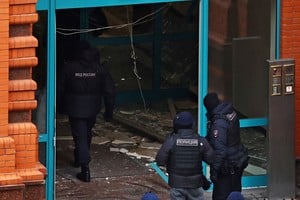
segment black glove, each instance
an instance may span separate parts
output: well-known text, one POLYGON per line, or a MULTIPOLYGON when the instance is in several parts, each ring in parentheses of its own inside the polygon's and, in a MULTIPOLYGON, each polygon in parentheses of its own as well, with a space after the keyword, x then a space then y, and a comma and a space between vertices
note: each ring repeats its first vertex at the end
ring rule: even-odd
POLYGON ((218 178, 218 175, 216 170, 211 170, 210 174, 210 178, 213 183, 217 183, 216 182, 218 178))
POLYGON ((202 177, 202 187, 204 190, 208 190, 210 188, 211 182, 207 180, 207 179, 203 174, 202 177))

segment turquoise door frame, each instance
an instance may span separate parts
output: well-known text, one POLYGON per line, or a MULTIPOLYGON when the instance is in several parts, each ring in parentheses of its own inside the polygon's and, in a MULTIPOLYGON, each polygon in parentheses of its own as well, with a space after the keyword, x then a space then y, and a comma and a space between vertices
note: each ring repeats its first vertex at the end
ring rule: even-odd
MULTIPOLYGON (((48 14, 47 63, 47 126, 47 133, 41 134, 38 141, 46 143, 46 165, 48 176, 46 180, 46 200, 55 199, 55 116, 56 109, 55 106, 56 84, 56 10, 59 9, 82 8, 95 7, 120 6, 140 4, 150 4, 161 3, 180 2, 191 1, 189 0, 105 0, 101 1, 97 0, 91 0, 87 1, 79 0, 38 0, 37 5, 37 10, 47 10, 48 14)), ((199 123, 200 127, 199 134, 203 134, 206 133, 206 124, 205 109, 202 100, 205 95, 208 91, 208 26, 209 4, 209 0, 200 0, 199 7, 199 67, 198 95, 199 93, 198 103, 199 107, 198 112, 199 123)), ((243 177, 243 187, 251 187, 266 186, 266 175, 262 176, 243 177)), ((280 0, 276 0, 276 12, 277 16, 276 23, 276 58, 279 58, 280 36, 279 21, 280 23, 280 0)), ((267 118, 257 118, 253 119, 241 120, 241 127, 262 126, 267 126, 267 118)), ((158 168, 155 163, 151 163, 152 167, 157 170, 157 171, 166 182, 167 178, 158 168)))
MULTIPOLYGON (((99 7, 120 6, 132 5, 145 4, 168 3, 177 2, 183 2, 192 1, 190 0, 101 0, 103 1, 97 0, 91 0, 87 1, 81 0, 55 0, 55 9, 65 9, 84 8, 99 7)), ((38 0, 37 5, 37 9, 40 10, 48 10, 49 8, 49 4, 50 0, 38 0)))
POLYGON ((46 82, 47 87, 46 102, 47 100, 46 107, 46 133, 40 133, 39 138, 39 142, 45 143, 45 150, 46 150, 45 154, 46 158, 45 159, 47 171, 46 186, 46 199, 54 199, 55 189, 55 168, 56 164, 55 147, 55 97, 56 82, 55 80, 56 74, 56 42, 55 11, 55 0, 48 1, 47 7, 48 13, 47 11, 48 22, 47 27, 48 31, 47 44, 47 84, 46 82))
POLYGON ((275 24, 276 28, 276 36, 274 37, 276 37, 275 41, 276 39, 275 55, 275 59, 280 59, 280 37, 281 37, 280 33, 280 29, 281 23, 280 24, 281 18, 281 11, 280 13, 281 7, 281 0, 276 0, 276 26, 275 24))

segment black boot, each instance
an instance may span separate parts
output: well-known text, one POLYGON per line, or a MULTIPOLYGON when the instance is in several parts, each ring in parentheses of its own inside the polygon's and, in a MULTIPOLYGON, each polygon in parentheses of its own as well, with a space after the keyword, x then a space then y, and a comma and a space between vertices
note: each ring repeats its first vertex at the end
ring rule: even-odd
POLYGON ((85 164, 81 165, 81 172, 76 175, 76 177, 80 180, 84 182, 90 182, 90 172, 88 164, 85 164))

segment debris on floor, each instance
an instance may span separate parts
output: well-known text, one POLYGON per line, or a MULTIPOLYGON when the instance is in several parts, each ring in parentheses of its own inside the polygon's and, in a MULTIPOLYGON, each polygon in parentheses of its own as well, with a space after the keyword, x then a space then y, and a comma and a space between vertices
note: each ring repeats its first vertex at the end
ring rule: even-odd
MULTIPOLYGON (((114 120, 110 122, 105 122, 100 113, 93 129, 93 135, 91 149, 91 154, 92 160, 90 164, 92 181, 89 183, 82 183, 76 179, 76 175, 81 169, 72 167, 73 158, 72 154, 74 147, 67 116, 63 115, 57 115, 57 143, 56 150, 57 154, 56 167, 56 174, 57 178, 56 185, 56 199, 62 200, 67 199, 101 199, 116 200, 120 199, 125 200, 139 199, 144 192, 153 191, 157 193, 161 199, 168 199, 169 188, 167 184, 151 167, 157 152, 167 134, 172 132, 172 115, 183 110, 190 110, 196 119, 198 110, 194 101, 187 99, 172 101, 174 100, 170 99, 164 102, 163 106, 158 108, 145 109, 131 105, 133 107, 120 107, 115 110, 114 120)), ((264 152, 264 138, 257 130, 249 129, 242 129, 244 139, 247 145, 251 146, 249 149, 257 155, 264 157, 260 152, 264 152), (250 136, 256 137, 250 139, 250 136), (257 149, 258 153, 253 151, 257 149)), ((207 197, 212 195, 206 192, 207 197)), ((254 157, 250 159, 254 162, 254 157)), ((165 168, 160 169, 165 172, 165 168)))

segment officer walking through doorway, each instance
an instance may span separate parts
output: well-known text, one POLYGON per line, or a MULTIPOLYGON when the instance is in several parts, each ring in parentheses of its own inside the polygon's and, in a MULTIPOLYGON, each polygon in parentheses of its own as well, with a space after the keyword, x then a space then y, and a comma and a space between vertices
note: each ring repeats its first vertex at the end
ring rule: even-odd
POLYGON ((206 137, 213 148, 215 152, 215 157, 214 161, 210 167, 210 177, 213 183, 213 200, 225 200, 231 192, 236 191, 242 192, 242 185, 241 181, 243 172, 248 164, 248 159, 249 159, 247 150, 241 142, 239 118, 237 113, 234 109, 232 104, 228 102, 221 102, 216 93, 208 93, 204 99, 204 104, 207 110, 208 128, 207 136, 206 137))
POLYGON ((68 115, 72 134, 75 145, 74 156, 74 165, 77 167, 81 166, 81 172, 77 174, 77 178, 85 182, 90 182, 90 174, 89 163, 91 159, 89 152, 92 138, 92 129, 96 121, 96 115, 100 112, 101 108, 102 99, 104 99, 105 110, 103 115, 105 120, 108 121, 113 117, 113 112, 115 101, 115 87, 111 76, 106 68, 100 64, 100 55, 98 49, 92 47, 85 41, 81 41, 76 50, 76 54, 75 59, 66 63, 62 70, 62 73, 58 84, 60 96, 63 100, 63 107, 68 115))

